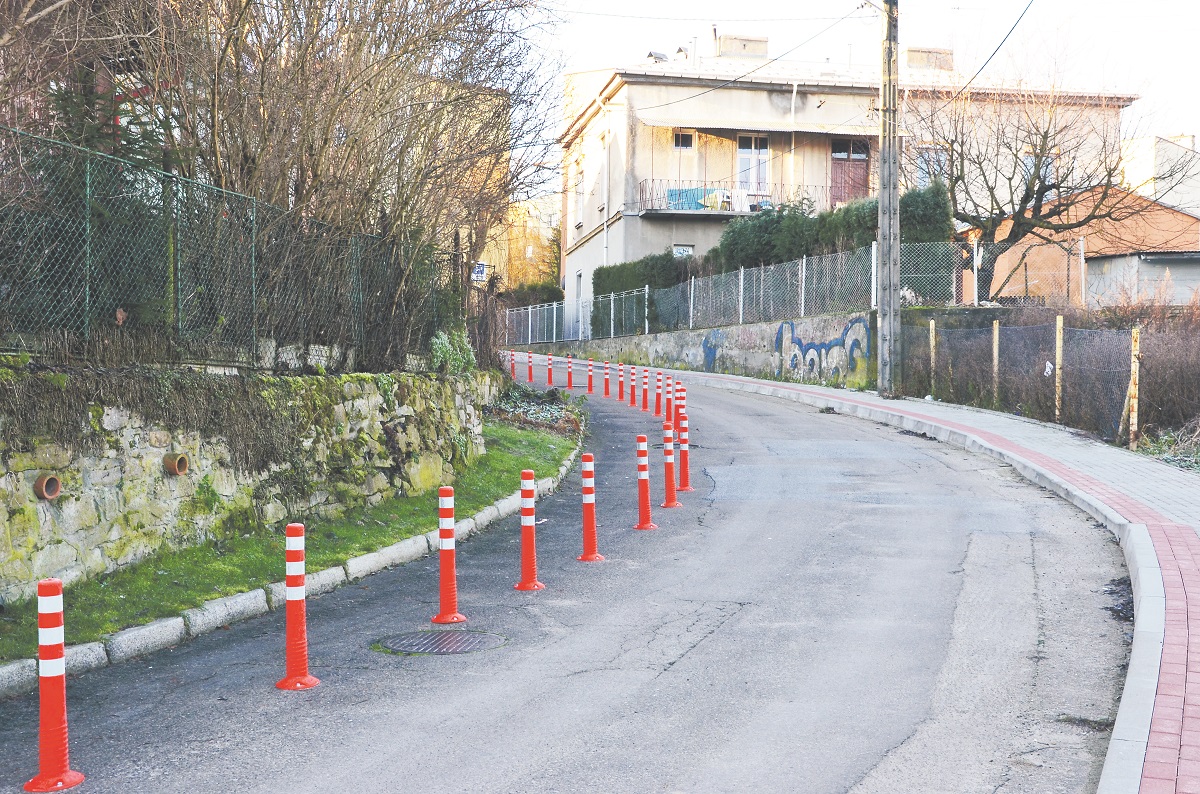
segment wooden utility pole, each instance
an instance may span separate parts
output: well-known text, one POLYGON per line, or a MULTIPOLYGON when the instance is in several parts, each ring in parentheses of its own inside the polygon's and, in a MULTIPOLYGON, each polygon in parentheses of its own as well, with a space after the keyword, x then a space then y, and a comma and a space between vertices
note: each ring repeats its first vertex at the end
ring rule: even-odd
POLYGON ((898 114, 898 0, 883 0, 885 33, 882 54, 881 119, 879 153, 879 205, 878 330, 878 387, 880 396, 897 397, 900 391, 899 365, 901 350, 900 287, 900 266, 898 114))

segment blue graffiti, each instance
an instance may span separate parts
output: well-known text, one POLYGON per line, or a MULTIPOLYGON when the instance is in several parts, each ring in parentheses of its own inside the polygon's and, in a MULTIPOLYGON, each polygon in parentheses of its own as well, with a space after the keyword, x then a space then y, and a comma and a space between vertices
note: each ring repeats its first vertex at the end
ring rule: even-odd
POLYGON ((805 342, 798 336, 793 322, 782 322, 777 331, 774 351, 780 356, 777 376, 781 376, 785 358, 790 369, 799 370, 802 363, 807 374, 813 377, 824 377, 839 378, 843 372, 838 363, 844 363, 847 373, 856 371, 860 359, 868 359, 871 354, 871 337, 868 323, 865 318, 859 317, 848 322, 839 336, 824 342, 805 342), (785 352, 785 326, 788 330, 792 351, 789 357, 785 352))
POLYGON ((715 371, 716 357, 720 347, 725 342, 725 335, 723 331, 716 329, 707 333, 702 342, 702 347, 704 359, 704 371, 710 373, 715 371))

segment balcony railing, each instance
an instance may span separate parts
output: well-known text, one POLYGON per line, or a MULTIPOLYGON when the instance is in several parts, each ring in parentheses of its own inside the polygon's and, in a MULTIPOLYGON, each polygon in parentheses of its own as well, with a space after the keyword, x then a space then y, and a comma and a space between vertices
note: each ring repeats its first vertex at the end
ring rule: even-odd
POLYGON ((825 186, 800 186, 725 180, 697 180, 648 179, 640 181, 637 212, 700 212, 751 213, 778 207, 784 204, 797 204, 806 199, 816 211, 828 209, 830 204, 830 189, 825 186))

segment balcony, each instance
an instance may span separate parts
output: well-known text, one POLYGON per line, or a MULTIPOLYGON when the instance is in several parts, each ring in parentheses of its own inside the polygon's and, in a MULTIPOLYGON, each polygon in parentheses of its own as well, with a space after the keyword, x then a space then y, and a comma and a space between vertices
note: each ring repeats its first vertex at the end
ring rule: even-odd
POLYGON ((697 180, 647 179, 640 182, 637 206, 638 214, 740 216, 808 200, 814 210, 821 211, 830 207, 830 188, 823 186, 792 186, 773 183, 757 183, 728 180, 697 180))

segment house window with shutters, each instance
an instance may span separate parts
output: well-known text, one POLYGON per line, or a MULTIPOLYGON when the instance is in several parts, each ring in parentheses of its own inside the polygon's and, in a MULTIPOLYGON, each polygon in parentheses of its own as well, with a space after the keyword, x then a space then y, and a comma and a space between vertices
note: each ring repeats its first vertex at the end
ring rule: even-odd
POLYGON ((843 139, 834 139, 831 148, 831 202, 834 207, 869 195, 869 165, 870 143, 865 140, 843 139))

